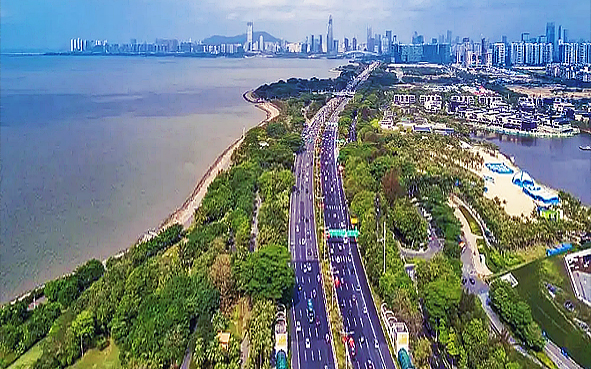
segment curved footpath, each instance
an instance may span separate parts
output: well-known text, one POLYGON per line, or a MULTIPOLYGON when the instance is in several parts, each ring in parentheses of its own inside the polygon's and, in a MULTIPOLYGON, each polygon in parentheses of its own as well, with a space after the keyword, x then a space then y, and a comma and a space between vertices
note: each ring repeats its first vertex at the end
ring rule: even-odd
MULTIPOLYGON (((176 223, 182 224, 186 228, 191 224, 195 210, 199 207, 207 191, 207 188, 220 172, 226 170, 230 167, 232 155, 244 140, 244 135, 238 139, 221 153, 199 181, 191 195, 187 198, 183 205, 165 219, 158 228, 158 232, 176 223)), ((252 91, 248 91, 243 96, 245 100, 256 105, 256 107, 266 112, 266 118, 256 126, 262 126, 279 115, 279 108, 270 102, 260 102, 252 97, 252 91)))

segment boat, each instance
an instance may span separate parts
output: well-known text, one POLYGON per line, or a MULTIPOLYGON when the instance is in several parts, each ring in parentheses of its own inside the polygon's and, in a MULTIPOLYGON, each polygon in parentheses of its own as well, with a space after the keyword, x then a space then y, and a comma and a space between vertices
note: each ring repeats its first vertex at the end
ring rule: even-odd
POLYGON ((579 148, 580 150, 591 151, 591 147, 590 145, 582 146, 583 145, 579 146, 579 148))

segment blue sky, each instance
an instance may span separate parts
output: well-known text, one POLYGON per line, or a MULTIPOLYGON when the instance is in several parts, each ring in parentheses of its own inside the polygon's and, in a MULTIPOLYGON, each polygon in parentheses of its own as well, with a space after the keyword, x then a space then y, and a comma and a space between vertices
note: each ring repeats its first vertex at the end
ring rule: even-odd
POLYGON ((454 36, 477 38, 483 36, 495 41, 506 35, 511 39, 519 39, 521 32, 530 32, 531 36, 544 34, 547 20, 568 29, 570 39, 591 38, 591 0, 407 0, 403 1, 381 0, 134 0, 3 0, 0 10, 0 24, 1 46, 3 50, 26 49, 49 50, 68 49, 70 38, 106 39, 110 42, 129 42, 130 37, 153 42, 156 37, 200 40, 213 34, 233 35, 244 33, 247 21, 252 20, 256 30, 265 30, 278 37, 293 41, 303 41, 308 34, 325 34, 328 15, 333 14, 335 38, 354 37, 365 39, 367 25, 372 26, 374 32, 382 33, 389 28, 404 42, 408 42, 415 29, 428 40, 450 29, 454 36))

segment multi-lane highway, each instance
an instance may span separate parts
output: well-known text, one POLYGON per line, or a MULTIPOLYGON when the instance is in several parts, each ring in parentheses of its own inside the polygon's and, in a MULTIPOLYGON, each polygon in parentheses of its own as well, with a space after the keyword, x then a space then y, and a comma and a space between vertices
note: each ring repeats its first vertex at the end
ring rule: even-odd
POLYGON ((290 329, 292 360, 292 368, 296 369, 315 368, 336 368, 329 328, 321 275, 318 260, 318 250, 316 242, 316 237, 313 199, 314 193, 313 183, 314 147, 320 125, 333 102, 324 107, 316 114, 311 123, 303 132, 305 147, 295 158, 295 188, 290 197, 289 238, 290 250, 296 277, 296 283, 291 313, 292 322, 290 329), (310 299, 313 312, 309 311, 309 301, 310 299))
MULTIPOLYGON (((326 309, 326 303, 318 259, 318 248, 316 242, 316 236, 314 210, 314 187, 313 183, 315 142, 318 137, 321 126, 332 111, 344 101, 344 97, 336 97, 328 102, 315 116, 308 127, 304 129, 302 136, 305 142, 304 150, 296 155, 294 166, 295 178, 295 188, 290 198, 289 235, 289 245, 296 277, 296 283, 291 313, 292 323, 290 327, 292 365, 293 369, 312 368, 332 369, 336 367, 334 353, 332 345, 333 338, 328 325, 328 319, 326 309)), ((352 91, 361 79, 366 78, 370 70, 366 70, 354 81, 349 84, 347 91, 352 91)))
MULTIPOLYGON (((388 347, 370 291, 367 279, 363 268, 355 239, 347 237, 331 237, 328 241, 331 265, 337 298, 343 320, 344 330, 344 335, 353 340, 353 346, 348 344, 348 351, 354 368, 394 368, 393 360, 388 347)), ((337 128, 338 115, 347 101, 343 101, 342 106, 338 108, 328 121, 323 135, 320 161, 325 224, 328 229, 352 229, 337 161, 336 142, 338 133, 337 128)))

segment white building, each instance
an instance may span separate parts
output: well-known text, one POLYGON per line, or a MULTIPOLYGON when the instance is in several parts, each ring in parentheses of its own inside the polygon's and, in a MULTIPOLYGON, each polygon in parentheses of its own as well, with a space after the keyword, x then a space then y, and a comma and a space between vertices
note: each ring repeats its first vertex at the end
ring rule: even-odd
POLYGON ((415 95, 407 94, 398 94, 393 96, 393 102, 396 104, 413 104, 417 101, 415 95))
POLYGON ((253 51, 253 22, 248 22, 247 25, 247 38, 245 48, 244 46, 245 51, 253 51))

